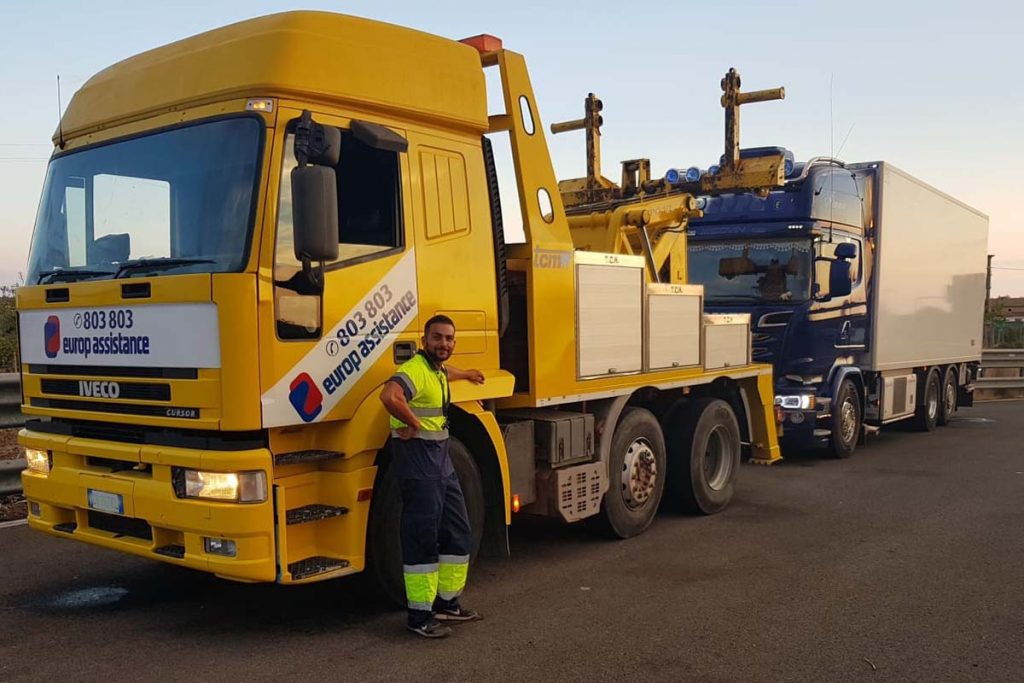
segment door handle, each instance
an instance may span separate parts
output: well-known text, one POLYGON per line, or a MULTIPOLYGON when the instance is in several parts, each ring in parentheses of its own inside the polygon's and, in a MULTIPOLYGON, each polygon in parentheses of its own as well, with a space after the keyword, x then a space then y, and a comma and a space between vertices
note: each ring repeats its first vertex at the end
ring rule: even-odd
POLYGON ((841 328, 840 334, 840 338, 849 338, 850 333, 852 325, 850 320, 845 320, 841 328))
POLYGON ((416 343, 408 341, 400 341, 393 344, 393 356, 395 363, 399 365, 409 360, 415 356, 416 352, 416 343))

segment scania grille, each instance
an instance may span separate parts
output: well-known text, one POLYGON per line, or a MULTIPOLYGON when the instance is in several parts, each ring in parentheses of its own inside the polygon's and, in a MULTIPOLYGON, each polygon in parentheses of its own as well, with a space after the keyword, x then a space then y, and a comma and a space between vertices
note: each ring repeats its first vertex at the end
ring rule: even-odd
MULTIPOLYGON (((171 399, 170 385, 154 383, 139 383, 117 382, 117 398, 142 400, 167 401, 171 399)), ((41 387, 43 394, 51 394, 71 396, 88 396, 93 382, 87 381, 56 379, 41 379, 41 387)))

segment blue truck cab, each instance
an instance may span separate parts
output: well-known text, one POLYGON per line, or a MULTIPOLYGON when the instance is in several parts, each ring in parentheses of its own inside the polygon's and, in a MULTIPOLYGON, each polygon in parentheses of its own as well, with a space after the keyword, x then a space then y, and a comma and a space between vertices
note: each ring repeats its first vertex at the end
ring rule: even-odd
MULTIPOLYGON (((958 405, 969 404, 976 365, 971 347, 965 355, 937 360, 920 359, 889 363, 886 354, 913 358, 913 349, 898 348, 914 335, 912 318, 901 319, 904 331, 884 320, 877 290, 879 209, 884 163, 847 165, 824 157, 787 165, 785 186, 764 195, 741 193, 701 198, 704 217, 691 221, 688 230, 688 280, 705 288, 705 310, 710 313, 750 313, 753 360, 774 365, 775 404, 781 408, 783 449, 829 447, 837 457, 849 457, 867 433, 890 421, 916 417, 925 430, 945 422, 958 405)), ((918 299, 907 305, 911 310, 931 310, 918 299)), ((919 283, 928 276, 909 274, 904 283, 919 283)), ((965 316, 956 312, 946 316, 944 326, 965 316)), ((888 278, 894 281, 898 269, 892 266, 888 278)), ((899 296, 890 293, 885 301, 893 303, 899 296)), ((905 253, 918 247, 898 245, 905 253)), ((912 254, 900 257, 912 264, 912 254)), ((907 291, 917 284, 899 285, 907 291)), ((947 285, 936 281, 933 290, 947 285)), ((918 226, 899 227, 903 232, 918 226)))

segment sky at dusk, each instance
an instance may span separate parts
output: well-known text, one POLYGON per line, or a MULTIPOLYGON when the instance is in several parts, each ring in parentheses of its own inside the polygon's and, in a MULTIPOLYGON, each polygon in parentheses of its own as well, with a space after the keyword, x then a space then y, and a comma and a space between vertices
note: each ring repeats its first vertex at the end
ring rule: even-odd
MULTIPOLYGON (((786 86, 786 101, 745 106, 742 123, 743 146, 780 145, 793 150, 798 160, 831 153, 847 161, 886 160, 991 216, 988 252, 995 254, 992 293, 1024 296, 1024 222, 1016 205, 1024 199, 1019 164, 1024 157, 1024 88, 1015 78, 1024 59, 1023 5, 1007 2, 758 2, 676 3, 570 2, 467 3, 451 2, 309 2, 301 5, 271 0, 196 2, 71 2, 6 0, 0 13, 0 80, 4 93, 0 117, 1 283, 15 282, 24 266, 58 110, 55 77, 60 73, 64 103, 94 73, 119 60, 190 35, 247 18, 290 9, 324 9, 392 22, 455 39, 486 32, 502 37, 505 47, 526 55, 544 124, 581 117, 584 95, 594 91, 604 100, 603 175, 617 180, 620 160, 649 157, 656 177, 672 166, 709 165, 721 154, 723 118, 719 102, 719 79, 730 66, 742 72, 744 90, 786 86)), ((570 134, 548 140, 559 178, 584 175, 583 134, 570 134)))

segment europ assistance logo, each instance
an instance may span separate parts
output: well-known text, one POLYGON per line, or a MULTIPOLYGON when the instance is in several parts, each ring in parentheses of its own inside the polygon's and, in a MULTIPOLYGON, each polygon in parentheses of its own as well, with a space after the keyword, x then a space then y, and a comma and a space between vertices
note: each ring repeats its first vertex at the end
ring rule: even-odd
POLYGON ((44 324, 44 349, 46 357, 52 359, 56 358, 59 352, 61 344, 60 325, 60 321, 59 317, 50 315, 44 324))
POLYGON ((290 384, 289 400, 293 407, 304 422, 311 422, 322 412, 323 396, 308 373, 302 372, 290 384))

